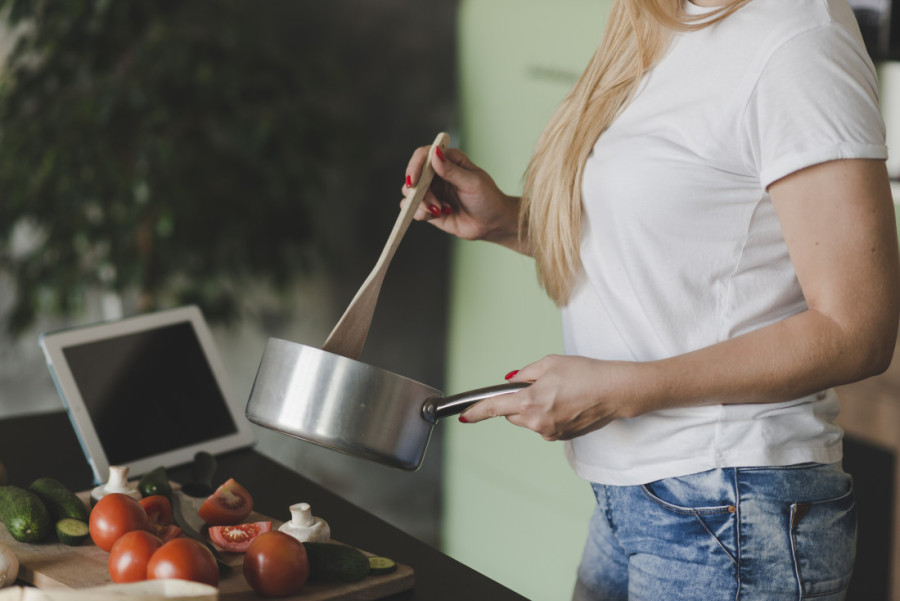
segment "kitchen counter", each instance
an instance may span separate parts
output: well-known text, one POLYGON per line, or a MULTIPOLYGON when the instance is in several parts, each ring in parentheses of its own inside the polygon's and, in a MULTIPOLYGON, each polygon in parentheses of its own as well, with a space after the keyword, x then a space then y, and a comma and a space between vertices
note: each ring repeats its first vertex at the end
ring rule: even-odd
MULTIPOLYGON (((361 549, 390 557, 415 570, 415 585, 412 590, 389 597, 390 601, 457 601, 461 599, 502 601, 525 599, 519 595, 336 495, 299 474, 277 463, 252 449, 245 449, 218 456, 218 468, 213 482, 219 483, 232 476, 252 493, 257 512, 278 517, 285 514, 290 504, 302 500, 310 503, 318 515, 330 523, 335 539, 361 549)), ((8 469, 9 483, 25 486, 38 477, 51 475, 75 491, 93 487, 91 472, 66 413, 60 411, 19 417, 0 419, 0 459, 8 469)), ((182 483, 190 479, 189 465, 166 470, 171 480, 182 483)))

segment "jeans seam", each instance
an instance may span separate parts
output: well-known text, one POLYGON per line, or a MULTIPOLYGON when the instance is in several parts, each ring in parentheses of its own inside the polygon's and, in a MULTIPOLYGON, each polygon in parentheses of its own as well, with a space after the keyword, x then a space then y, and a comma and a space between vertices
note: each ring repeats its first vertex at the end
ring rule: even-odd
POLYGON ((825 463, 809 462, 804 463, 779 466, 743 466, 735 469, 739 471, 753 472, 760 471, 788 471, 814 469, 828 466, 829 464, 825 463))
POLYGON ((610 528, 611 533, 619 543, 621 545, 618 534, 616 525, 612 513, 612 505, 609 493, 609 487, 604 485, 604 492, 606 503, 605 517, 610 528))
MULTIPOLYGON (((807 600, 813 600, 820 597, 824 597, 833 595, 847 588, 810 594, 806 593, 800 566, 800 559, 798 554, 796 528, 794 517, 797 509, 805 503, 793 502, 790 507, 789 533, 790 537, 791 555, 798 592, 798 598, 800 601, 807 600)), ((841 501, 854 494, 852 487, 848 492, 833 498, 810 502, 807 504, 812 505, 841 501)), ((851 508, 855 505, 855 501, 850 507, 851 508)))
MULTIPOLYGON (((799 560, 797 555, 796 536, 793 528, 791 528, 790 536, 791 552, 792 560, 794 569, 794 573, 798 589, 798 599, 801 600, 804 598, 804 594, 802 578, 800 573, 799 560)), ((795 504, 791 509, 792 514, 795 508, 795 504)))
POLYGON ((739 600, 741 596, 742 582, 741 562, 742 560, 742 533, 741 535, 742 514, 741 493, 739 485, 739 473, 737 469, 731 469, 734 493, 735 513, 735 536, 736 572, 737 588, 735 601, 739 600))

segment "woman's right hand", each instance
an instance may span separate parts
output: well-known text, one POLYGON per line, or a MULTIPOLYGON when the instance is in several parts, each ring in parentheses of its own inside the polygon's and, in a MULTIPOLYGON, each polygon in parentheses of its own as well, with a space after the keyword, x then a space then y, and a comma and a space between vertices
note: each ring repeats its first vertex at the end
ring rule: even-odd
MULTIPOLYGON (((526 236, 520 240, 518 233, 518 213, 520 199, 506 195, 499 188, 489 174, 476 165, 459 149, 450 148, 442 152, 436 152, 432 161, 435 176, 421 206, 416 211, 414 218, 420 221, 427 221, 444 231, 467 240, 482 240, 494 242, 528 254, 528 250, 524 247, 526 236)), ((413 154, 406 170, 406 182, 403 188, 404 198, 401 205, 406 202, 409 191, 417 182, 430 147, 425 146, 417 149, 413 154)))

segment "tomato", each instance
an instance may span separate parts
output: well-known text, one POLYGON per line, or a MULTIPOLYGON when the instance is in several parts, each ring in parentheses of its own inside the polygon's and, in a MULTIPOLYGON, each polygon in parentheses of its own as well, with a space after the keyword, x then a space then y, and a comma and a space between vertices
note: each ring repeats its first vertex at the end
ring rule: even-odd
POLYGON ((119 583, 142 581, 146 579, 148 562, 155 551, 163 545, 163 541, 148 531, 140 530, 134 530, 123 535, 114 543, 110 552, 108 562, 110 576, 114 582, 119 583))
POLYGON ((306 550, 302 543, 288 534, 277 531, 271 531, 259 535, 250 544, 245 554, 243 564, 243 573, 251 588, 259 595, 269 597, 287 596, 298 592, 307 581, 310 568, 306 550))
POLYGON ((113 545, 122 535, 134 530, 147 530, 149 525, 148 516, 138 501, 127 495, 119 493, 112 493, 101 498, 91 511, 89 519, 89 534, 97 546, 106 551, 110 551, 113 545))
POLYGON ((260 521, 231 526, 213 526, 209 528, 209 535, 213 542, 220 548, 225 551, 234 552, 244 552, 253 540, 261 534, 270 531, 272 526, 272 521, 260 521))
POLYGON ((147 514, 151 524, 161 526, 167 526, 172 523, 172 507, 169 499, 161 495, 151 495, 140 500, 139 502, 147 514))
POLYGON ((221 525, 232 525, 241 523, 251 512, 253 505, 253 501, 249 492, 231 477, 211 495, 207 498, 198 511, 199 516, 208 524, 212 526, 221 525))
POLYGON ((171 578, 187 580, 218 586, 219 570, 215 559, 211 551, 203 544, 191 538, 176 538, 163 544, 151 557, 147 566, 147 579, 167 579, 171 578))

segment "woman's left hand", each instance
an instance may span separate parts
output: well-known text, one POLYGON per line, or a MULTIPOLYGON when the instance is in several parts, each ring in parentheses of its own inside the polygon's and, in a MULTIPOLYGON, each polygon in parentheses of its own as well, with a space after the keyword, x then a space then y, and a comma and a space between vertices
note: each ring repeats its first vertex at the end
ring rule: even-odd
POLYGON ((550 355, 523 368, 509 378, 509 382, 532 382, 531 386, 512 393, 496 396, 476 403, 460 416, 460 421, 472 423, 493 417, 505 416, 510 423, 535 431, 547 440, 567 440, 601 428, 614 419, 635 416, 641 413, 636 403, 635 385, 641 365, 636 363, 604 361, 577 356, 550 355))

